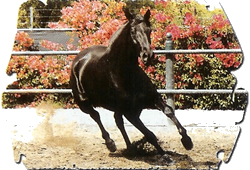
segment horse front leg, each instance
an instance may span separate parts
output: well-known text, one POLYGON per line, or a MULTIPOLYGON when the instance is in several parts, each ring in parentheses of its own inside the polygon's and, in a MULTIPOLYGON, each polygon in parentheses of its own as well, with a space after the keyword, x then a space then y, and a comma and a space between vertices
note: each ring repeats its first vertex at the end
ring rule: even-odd
POLYGON ((129 122, 133 125, 143 134, 144 134, 145 137, 147 141, 153 145, 157 150, 159 154, 164 155, 165 153, 164 151, 158 143, 158 141, 156 137, 143 123, 137 115, 136 113, 132 113, 130 114, 124 114, 124 115, 129 122))
POLYGON ((186 150, 191 150, 193 147, 193 143, 191 139, 187 134, 187 131, 186 130, 181 124, 176 117, 174 113, 174 110, 169 106, 162 101, 161 101, 155 106, 158 108, 162 111, 163 111, 163 113, 173 121, 177 128, 179 133, 182 137, 181 141, 186 150))

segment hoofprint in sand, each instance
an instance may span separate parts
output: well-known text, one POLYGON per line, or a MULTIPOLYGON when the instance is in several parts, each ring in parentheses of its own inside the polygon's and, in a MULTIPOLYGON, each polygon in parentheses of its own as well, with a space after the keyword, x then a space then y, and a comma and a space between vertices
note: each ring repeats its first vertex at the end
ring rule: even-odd
POLYGON ((166 116, 157 110, 144 110, 141 115, 141 119, 145 124, 158 138, 160 144, 163 148, 171 157, 175 161, 173 165, 168 165, 158 161, 160 157, 152 145, 142 140, 143 135, 128 122, 124 119, 125 127, 131 141, 137 141, 138 147, 136 152, 128 154, 125 150, 126 146, 122 136, 115 124, 113 113, 101 108, 96 108, 100 114, 102 122, 112 138, 116 143, 118 150, 114 153, 110 153, 104 144, 99 128, 89 115, 83 113, 78 109, 54 109, 52 105, 44 105, 34 109, 8 109, 4 111, 9 125, 11 126, 13 135, 13 153, 15 161, 19 160, 21 154, 25 155, 23 162, 28 169, 79 168, 77 169, 94 168, 166 168, 170 169, 177 168, 194 168, 203 169, 216 168, 221 160, 227 161, 230 156, 235 143, 240 131, 239 126, 235 125, 235 122, 241 122, 243 115, 243 111, 223 111, 185 110, 177 110, 176 115, 179 120, 187 130, 194 143, 194 148, 190 151, 186 151, 183 147, 180 141, 181 138, 176 128, 166 116), (222 151, 225 153, 220 155, 220 160, 217 156, 217 151, 222 151))

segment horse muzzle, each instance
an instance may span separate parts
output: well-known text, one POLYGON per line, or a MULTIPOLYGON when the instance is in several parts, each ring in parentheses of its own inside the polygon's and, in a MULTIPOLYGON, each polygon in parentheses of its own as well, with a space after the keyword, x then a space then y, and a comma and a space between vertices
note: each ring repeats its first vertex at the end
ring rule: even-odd
POLYGON ((153 51, 151 50, 146 52, 144 51, 143 50, 140 54, 141 60, 143 63, 143 64, 148 65, 151 60, 153 57, 153 51))

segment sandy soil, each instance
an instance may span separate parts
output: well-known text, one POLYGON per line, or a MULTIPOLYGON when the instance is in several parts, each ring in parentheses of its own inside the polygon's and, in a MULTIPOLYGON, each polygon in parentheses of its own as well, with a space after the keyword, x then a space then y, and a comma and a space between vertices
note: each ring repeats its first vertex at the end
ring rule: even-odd
POLYGON ((53 110, 49 114, 45 115, 45 119, 34 129, 33 134, 34 138, 28 142, 13 140, 13 149, 14 159, 18 161, 21 153, 26 156, 23 162, 28 169, 53 169, 57 168, 62 169, 64 168, 69 169, 104 168, 141 168, 145 169, 152 168, 166 168, 170 169, 183 168, 187 169, 191 168, 202 169, 216 168, 220 160, 215 156, 219 150, 224 150, 224 162, 228 159, 233 147, 240 128, 235 126, 227 127, 187 127, 188 133, 192 139, 195 147, 190 151, 185 150, 180 141, 180 137, 177 131, 168 131, 165 129, 159 130, 159 127, 149 127, 158 138, 160 144, 169 155, 174 160, 174 164, 170 165, 163 162, 159 162, 160 158, 153 146, 141 139, 144 137, 139 132, 132 129, 127 129, 131 141, 136 141, 137 147, 134 151, 127 152, 125 143, 119 130, 115 127, 111 128, 107 128, 112 138, 116 143, 117 149, 116 153, 110 153, 106 147, 97 126, 91 128, 82 126, 75 122, 68 124, 51 124, 49 120, 53 114, 53 110))

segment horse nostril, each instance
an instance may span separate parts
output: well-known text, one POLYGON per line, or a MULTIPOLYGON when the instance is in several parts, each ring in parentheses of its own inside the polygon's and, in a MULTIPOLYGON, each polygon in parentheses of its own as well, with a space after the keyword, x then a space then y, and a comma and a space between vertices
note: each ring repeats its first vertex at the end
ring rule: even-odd
POLYGON ((143 55, 141 56, 144 64, 147 63, 148 57, 147 53, 143 53, 143 55))

